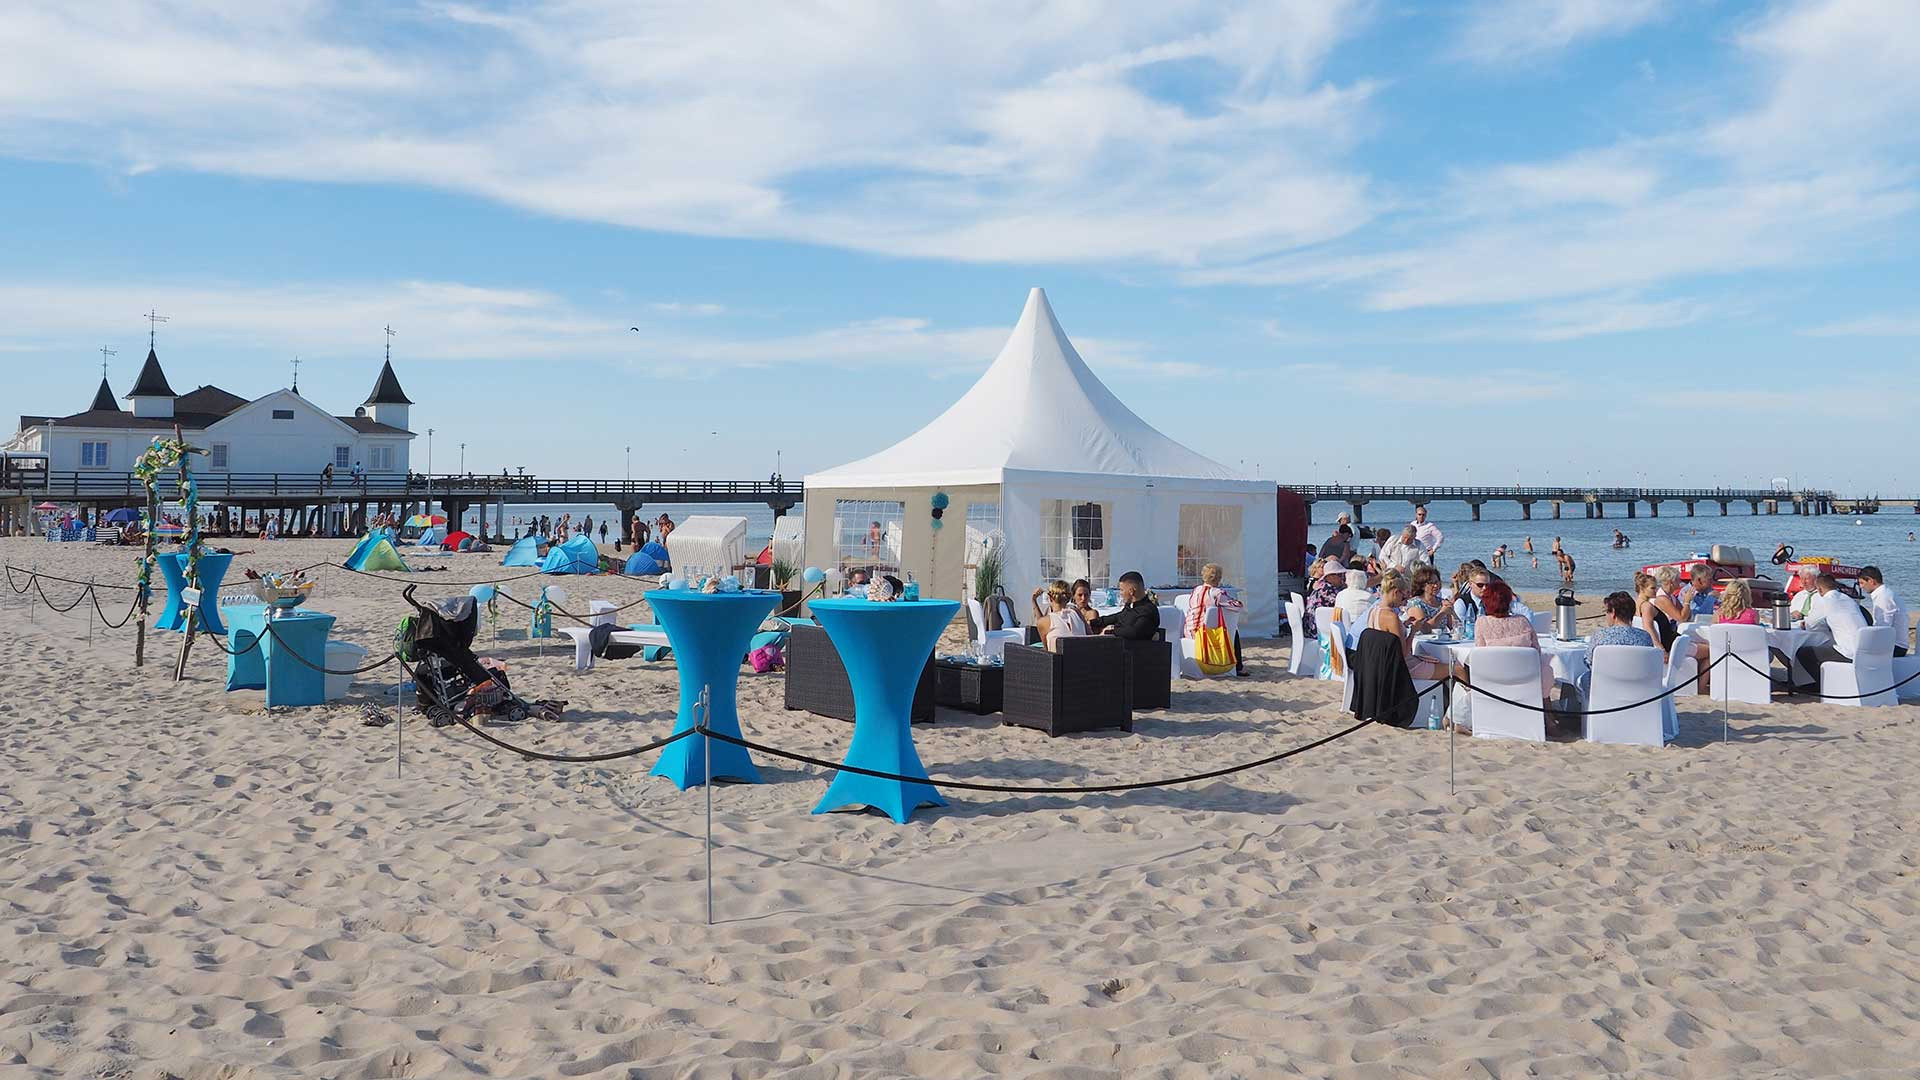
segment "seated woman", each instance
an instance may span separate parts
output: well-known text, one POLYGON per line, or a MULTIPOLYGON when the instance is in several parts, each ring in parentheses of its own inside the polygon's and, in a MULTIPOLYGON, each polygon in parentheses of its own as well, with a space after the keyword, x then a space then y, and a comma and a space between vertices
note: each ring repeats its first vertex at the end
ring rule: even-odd
POLYGON ((1043 611, 1038 601, 1043 590, 1036 588, 1032 594, 1038 632, 1048 652, 1059 652, 1058 640, 1066 637, 1087 636, 1088 630, 1085 622, 1073 607, 1070 586, 1063 580, 1057 580, 1044 588, 1049 604, 1048 609, 1043 611))
POLYGON ((1380 602, 1370 610, 1354 653, 1352 711, 1356 719, 1371 719, 1378 723, 1402 727, 1412 726, 1427 704, 1418 696, 1412 680, 1436 680, 1452 674, 1452 666, 1412 655, 1412 638, 1397 610, 1407 601, 1410 588, 1406 576, 1391 570, 1383 577, 1380 602))
POLYGON ((1403 617, 1410 634, 1440 632, 1452 629, 1455 619, 1453 608, 1441 599, 1441 580, 1438 572, 1429 564, 1417 564, 1410 575, 1410 588, 1413 594, 1407 602, 1403 617))
POLYGON ((1667 591, 1670 585, 1678 585, 1678 571, 1672 567, 1662 567, 1658 578, 1636 572, 1634 579, 1638 607, 1637 612, 1643 629, 1647 630, 1664 655, 1670 652, 1678 636, 1678 624, 1685 619, 1677 603, 1667 591))
POLYGON ((1091 585, 1087 579, 1082 578, 1074 581, 1071 585, 1071 604, 1089 626, 1100 614, 1092 604, 1091 585))
MULTIPOLYGON (((1531 648, 1540 656, 1542 703, 1550 699, 1554 680, 1550 659, 1540 652, 1539 640, 1530 618, 1512 613, 1514 598, 1510 586, 1497 578, 1486 582, 1480 593, 1481 612, 1475 622, 1474 643, 1476 647, 1503 646, 1531 648)), ((1549 717, 1549 729, 1553 723, 1549 717)))
MULTIPOLYGON (((1722 589, 1716 614, 1716 624, 1758 625, 1758 612, 1752 607, 1750 586, 1743 579, 1729 579, 1722 589)), ((1698 678, 1696 689, 1698 694, 1710 694, 1710 674, 1711 647, 1707 641, 1699 640, 1693 645, 1693 654, 1697 664, 1698 678)))

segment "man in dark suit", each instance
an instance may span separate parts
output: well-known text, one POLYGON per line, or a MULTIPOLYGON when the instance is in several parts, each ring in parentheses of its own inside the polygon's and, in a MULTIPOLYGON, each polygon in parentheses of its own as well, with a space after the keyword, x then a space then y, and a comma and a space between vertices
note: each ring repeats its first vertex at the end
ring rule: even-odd
POLYGON ((1120 610, 1112 614, 1096 617, 1089 625, 1090 632, 1111 634, 1126 640, 1151 640, 1160 628, 1160 613, 1157 605, 1147 593, 1143 577, 1136 571, 1128 571, 1119 578, 1119 589, 1123 603, 1120 610))

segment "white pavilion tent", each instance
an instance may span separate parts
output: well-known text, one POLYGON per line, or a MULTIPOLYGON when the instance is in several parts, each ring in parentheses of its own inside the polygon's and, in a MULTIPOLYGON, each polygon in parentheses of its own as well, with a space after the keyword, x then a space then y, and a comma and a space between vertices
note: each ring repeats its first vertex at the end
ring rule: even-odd
POLYGON ((1003 533, 1006 590, 1020 599, 1046 580, 1088 578, 1096 588, 1116 584, 1120 573, 1137 569, 1162 594, 1195 584, 1201 564, 1217 562, 1248 604, 1241 630, 1249 638, 1277 634, 1279 614, 1275 483, 1248 478, 1179 444, 1130 411, 1087 367, 1059 325, 1042 289, 1034 288, 1005 348, 968 392, 922 429, 876 455, 805 477, 807 563, 910 573, 922 583, 923 594, 959 599, 971 578, 968 559, 981 549, 968 538, 1003 533), (931 514, 936 493, 949 500, 937 529, 931 514))

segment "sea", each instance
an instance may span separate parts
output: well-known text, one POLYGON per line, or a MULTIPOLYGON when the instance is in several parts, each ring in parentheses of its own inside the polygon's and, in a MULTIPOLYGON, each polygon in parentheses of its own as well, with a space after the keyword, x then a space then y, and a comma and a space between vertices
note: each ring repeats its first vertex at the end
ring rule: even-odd
MULTIPOLYGON (((1697 502, 1695 517, 1687 517, 1684 503, 1663 502, 1659 519, 1650 517, 1642 503, 1635 518, 1626 519, 1624 504, 1609 504, 1606 519, 1587 519, 1581 506, 1568 503, 1560 520, 1552 520, 1548 503, 1536 503, 1534 520, 1522 520, 1519 504, 1492 502, 1483 505, 1482 521, 1474 522, 1465 503, 1429 503, 1429 516, 1445 533, 1438 565, 1449 570, 1474 557, 1491 564, 1493 551, 1504 542, 1516 556, 1501 573, 1517 590, 1550 591, 1561 587, 1557 566, 1549 554, 1556 536, 1576 562, 1575 589, 1581 596, 1631 588, 1631 574, 1642 567, 1706 554, 1714 544, 1740 545, 1753 550, 1761 574, 1785 581, 1785 573, 1767 563, 1778 544, 1788 543, 1798 556, 1829 556, 1842 565, 1879 565, 1897 594, 1920 596, 1920 515, 1898 510, 1858 516, 1751 515, 1743 502, 1730 503, 1728 516, 1720 517, 1718 503, 1697 502), (1521 550, 1525 539, 1531 536, 1541 565, 1535 570, 1521 550), (1631 547, 1617 550, 1611 546, 1616 527, 1631 540, 1631 547)), ((1375 500, 1364 507, 1364 525, 1396 530, 1413 520, 1411 504, 1375 500)), ((1323 500, 1315 506, 1308 541, 1318 545, 1347 506, 1323 500)))
MULTIPOLYGON (((1534 521, 1523 520, 1518 504, 1491 502, 1483 506, 1482 521, 1473 521, 1467 504, 1441 501, 1429 505, 1429 516, 1446 534, 1439 563, 1448 569, 1474 557, 1490 563, 1493 551, 1504 542, 1516 557, 1501 573, 1519 590, 1550 591, 1561 587, 1558 572, 1548 553, 1556 536, 1577 561, 1575 589, 1582 595, 1630 587, 1632 573, 1642 567, 1706 554, 1715 543, 1751 548, 1761 565, 1760 572, 1784 580, 1784 573, 1765 564, 1779 542, 1794 546, 1797 556, 1826 555, 1847 566, 1879 565, 1896 592, 1920 596, 1920 542, 1909 537, 1920 532, 1920 515, 1897 510, 1858 516, 1749 515, 1745 502, 1730 504, 1728 517, 1720 517, 1717 503, 1696 503, 1697 516, 1688 518, 1683 503, 1664 503, 1661 518, 1648 517, 1643 503, 1638 518, 1626 519, 1623 504, 1610 505, 1606 519, 1587 519, 1575 504, 1564 509, 1574 515, 1552 520, 1547 503, 1536 504, 1534 521), (1536 570, 1520 551, 1530 535, 1541 563, 1536 570), (1632 540, 1630 548, 1614 550, 1611 539, 1617 527, 1632 540)), ((746 517, 750 552, 769 543, 775 518, 766 504, 648 504, 643 512, 649 522, 664 511, 677 522, 696 514, 746 517)), ((576 521, 588 515, 613 527, 618 511, 613 505, 508 506, 508 519, 522 533, 528 518, 572 513, 576 521)), ((1396 530, 1412 520, 1412 504, 1374 500, 1364 508, 1365 525, 1396 530)), ((1325 501, 1316 504, 1307 542, 1319 544, 1346 505, 1325 501)), ((470 513, 467 525, 477 525, 477 514, 470 513)), ((788 512, 803 516, 804 505, 788 512)))

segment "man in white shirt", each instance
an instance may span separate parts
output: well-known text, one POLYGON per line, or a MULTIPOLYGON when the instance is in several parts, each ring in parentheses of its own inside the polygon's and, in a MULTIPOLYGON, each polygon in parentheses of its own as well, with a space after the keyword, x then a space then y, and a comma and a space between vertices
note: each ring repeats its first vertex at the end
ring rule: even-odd
POLYGON ((1832 644, 1810 643, 1801 647, 1796 654, 1796 659, 1815 681, 1813 685, 1798 688, 1801 693, 1817 694, 1820 665, 1824 662, 1852 662, 1857 651, 1860 634, 1866 625, 1858 604, 1850 597, 1839 591, 1837 582, 1831 575, 1821 574, 1815 578, 1815 587, 1818 593, 1805 625, 1807 629, 1827 628, 1833 635, 1832 644))
POLYGON ((1815 585, 1819 572, 1816 566, 1804 565, 1797 570, 1800 589, 1791 600, 1790 613, 1794 621, 1805 621, 1810 615, 1814 602, 1819 595, 1815 585))
POLYGON ((1389 539, 1382 548, 1381 557, 1388 568, 1410 573, 1413 567, 1427 561, 1427 553, 1417 540, 1417 532, 1415 526, 1409 525, 1402 530, 1399 536, 1389 539))
POLYGON ((1367 617, 1377 598, 1367 586, 1367 574, 1351 570, 1346 576, 1347 586, 1335 597, 1335 606, 1341 613, 1341 618, 1350 641, 1357 639, 1361 631, 1365 628, 1367 617))
POLYGON ((1419 544, 1425 549, 1430 561, 1437 558, 1437 554, 1444 540, 1444 535, 1438 526, 1428 521, 1428 513, 1425 505, 1420 505, 1415 508, 1414 520, 1410 527, 1414 529, 1419 544))
POLYGON ((1894 656, 1908 655, 1911 625, 1907 611, 1885 584, 1882 572, 1875 566, 1866 566, 1859 571, 1858 580, 1860 589, 1867 594, 1874 625, 1891 627, 1894 632, 1894 656))

